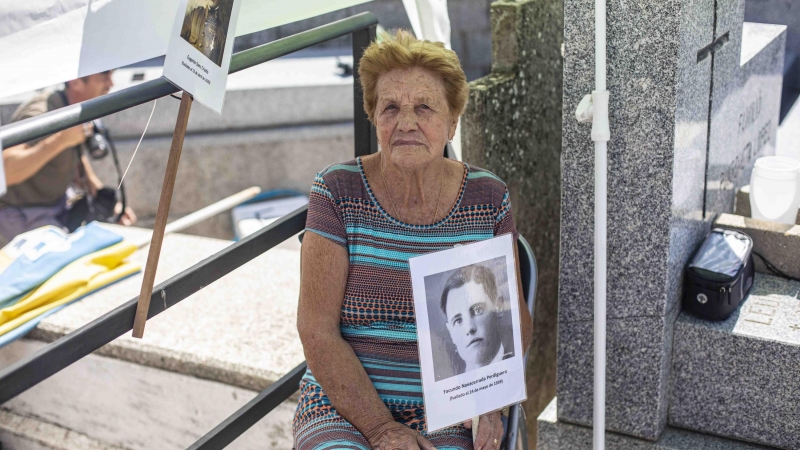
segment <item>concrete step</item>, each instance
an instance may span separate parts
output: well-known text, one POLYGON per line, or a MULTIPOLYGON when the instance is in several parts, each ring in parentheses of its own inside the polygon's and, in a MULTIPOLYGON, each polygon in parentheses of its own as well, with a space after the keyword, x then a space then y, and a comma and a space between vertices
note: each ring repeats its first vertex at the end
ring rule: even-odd
POLYGON ((668 419, 670 425, 786 449, 800 449, 800 367, 800 283, 768 275, 757 273, 751 293, 736 312, 727 320, 720 322, 704 321, 682 312, 675 324, 672 375, 672 390, 668 419))
MULTIPOLYGON (((124 335, 3 405, 13 414, 40 418, 47 422, 98 441, 134 450, 186 448, 264 389, 305 359, 295 326, 299 281, 299 242, 292 238, 150 320, 141 340, 124 335)), ((24 340, 0 349, 0 368, 6 367, 138 295, 142 278, 140 273, 94 294, 47 318, 24 340)), ((179 234, 165 236, 156 284, 232 244, 228 241, 179 234)), ((291 422, 297 399, 289 399, 236 441, 231 449, 292 449, 291 422)), ((140 236, 148 230, 108 226, 129 239, 140 236)), ((148 251, 144 247, 129 258, 144 266, 148 251)))
MULTIPOLYGON (((655 442, 648 441, 616 433, 605 432, 606 448, 616 450, 766 450, 770 447, 760 446, 667 426, 660 438, 655 442)), ((593 429, 587 427, 563 422, 557 420, 557 398, 553 400, 538 417, 538 450, 592 450, 593 429)))

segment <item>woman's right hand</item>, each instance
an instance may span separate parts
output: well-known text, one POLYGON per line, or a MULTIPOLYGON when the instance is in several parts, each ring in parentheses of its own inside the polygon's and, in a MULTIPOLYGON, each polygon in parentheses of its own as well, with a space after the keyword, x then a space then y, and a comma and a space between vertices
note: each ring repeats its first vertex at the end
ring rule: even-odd
POLYGON ((366 436, 371 447, 375 450, 437 450, 425 437, 403 424, 392 421, 379 427, 368 436, 366 436))

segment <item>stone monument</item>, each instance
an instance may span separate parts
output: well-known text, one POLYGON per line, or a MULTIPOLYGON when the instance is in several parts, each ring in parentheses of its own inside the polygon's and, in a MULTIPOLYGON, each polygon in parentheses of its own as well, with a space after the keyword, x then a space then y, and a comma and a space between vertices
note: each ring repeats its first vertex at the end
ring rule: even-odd
POLYGON ((539 271, 536 307, 534 313, 534 336, 529 355, 527 390, 529 400, 525 404, 528 420, 529 442, 534 449, 536 432, 535 419, 555 394, 556 318, 557 309, 561 131, 563 12, 563 0, 533 0, 511 1, 502 0, 491 4, 492 41, 492 73, 471 83, 468 106, 462 120, 462 152, 465 161, 492 171, 508 184, 516 223, 520 232, 531 244, 535 254, 539 271))
MULTIPOLYGON (((698 419, 709 409, 693 401, 676 410, 683 387, 688 386, 684 370, 698 368, 687 363, 701 343, 687 340, 689 319, 676 321, 680 311, 684 266, 720 212, 732 212, 735 189, 747 183, 755 158, 774 153, 780 98, 786 27, 744 23, 744 0, 651 0, 640 2, 608 0, 608 88, 611 93, 611 139, 609 143, 607 385, 606 425, 614 448, 737 448, 728 441, 666 427, 670 425, 771 445, 782 445, 753 433, 735 434, 698 419)), ((540 449, 591 449, 592 404, 593 380, 593 145, 588 124, 578 124, 573 114, 581 98, 594 87, 594 9, 592 0, 565 0, 564 119, 563 126, 561 248, 558 326, 558 367, 557 398, 540 417, 540 449)))

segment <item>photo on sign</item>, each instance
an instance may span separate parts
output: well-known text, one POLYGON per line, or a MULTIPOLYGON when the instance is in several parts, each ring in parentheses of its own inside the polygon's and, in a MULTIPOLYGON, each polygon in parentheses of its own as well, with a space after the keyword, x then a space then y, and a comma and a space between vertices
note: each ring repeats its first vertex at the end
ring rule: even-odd
POLYGON ((515 353, 514 339, 510 309, 506 257, 499 257, 490 260, 431 275, 425 277, 425 288, 431 333, 430 337, 435 379, 441 381, 513 357, 515 353))
POLYGON ((187 7, 180 32, 180 36, 187 42, 217 65, 221 67, 233 6, 235 0, 188 0, 187 7))

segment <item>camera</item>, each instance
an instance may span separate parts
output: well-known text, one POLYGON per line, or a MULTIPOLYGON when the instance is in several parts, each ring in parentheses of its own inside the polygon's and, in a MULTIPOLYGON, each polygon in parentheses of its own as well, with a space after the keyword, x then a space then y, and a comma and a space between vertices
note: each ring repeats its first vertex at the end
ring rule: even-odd
POLYGON ((84 143, 87 153, 92 159, 99 160, 107 156, 112 145, 108 131, 104 126, 101 120, 99 119, 92 121, 93 130, 84 143))
POLYGON ((99 118, 91 122, 92 126, 86 128, 88 133, 85 141, 80 147, 80 151, 86 153, 92 160, 100 160, 111 154, 118 177, 120 189, 106 188, 99 189, 94 196, 86 195, 73 203, 64 222, 67 228, 71 232, 84 224, 94 220, 113 223, 118 222, 126 208, 126 200, 125 189, 122 183, 122 174, 116 149, 113 141, 108 130, 99 118), (115 212, 116 203, 121 201, 121 208, 120 212, 115 212))

